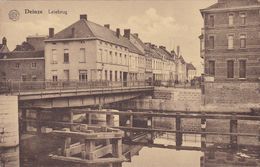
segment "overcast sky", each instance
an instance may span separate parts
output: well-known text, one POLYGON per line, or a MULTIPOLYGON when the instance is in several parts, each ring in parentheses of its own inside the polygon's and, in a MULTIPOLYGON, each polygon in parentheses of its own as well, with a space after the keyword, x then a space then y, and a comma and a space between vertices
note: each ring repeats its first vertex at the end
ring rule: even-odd
POLYGON ((170 50, 175 49, 177 45, 180 45, 182 55, 187 62, 192 62, 197 68, 201 69, 200 49, 198 36, 200 35, 203 21, 199 11, 199 9, 205 8, 215 3, 218 0, 171 0, 159 1, 151 0, 141 1, 137 0, 99 1, 91 0, 93 1, 0 1, 0 39, 4 36, 7 38, 9 49, 13 50, 15 46, 25 40, 27 36, 36 34, 43 35, 47 35, 49 27, 55 27, 55 33, 59 31, 78 20, 80 14, 88 14, 88 19, 99 24, 110 24, 112 29, 121 28, 121 29, 130 28, 132 33, 138 33, 141 39, 145 42, 151 42, 157 45, 165 45, 169 51, 170 50), (13 21, 8 18, 8 12, 13 9, 19 10, 20 18, 18 21, 13 21), (25 9, 43 10, 43 14, 25 14, 25 9), (68 11, 67 15, 63 14, 48 14, 48 10, 55 10, 68 11))

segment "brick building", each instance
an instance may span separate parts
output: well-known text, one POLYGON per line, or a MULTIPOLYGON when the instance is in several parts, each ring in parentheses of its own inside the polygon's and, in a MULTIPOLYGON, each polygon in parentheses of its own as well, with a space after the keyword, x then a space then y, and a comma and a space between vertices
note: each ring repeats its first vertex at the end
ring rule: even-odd
POLYGON ((202 35, 200 36, 201 44, 201 57, 204 58, 206 81, 210 81, 210 83, 206 83, 205 86, 206 103, 259 103, 260 99, 259 91, 260 63, 260 2, 257 0, 218 0, 217 3, 207 8, 201 10, 201 13, 204 20, 204 26, 202 29, 202 35))
MULTIPOLYGON (((0 80, 3 81, 15 80, 16 81, 35 81, 44 80, 44 50, 42 49, 45 46, 34 41, 43 41, 40 43, 43 43, 44 37, 42 40, 42 37, 34 36, 29 38, 31 39, 24 41, 21 45, 17 45, 15 49, 11 53, 8 49, 8 52, 1 52, 0 55, 0 80)), ((7 45, 7 41, 5 38, 5 45, 7 45)))

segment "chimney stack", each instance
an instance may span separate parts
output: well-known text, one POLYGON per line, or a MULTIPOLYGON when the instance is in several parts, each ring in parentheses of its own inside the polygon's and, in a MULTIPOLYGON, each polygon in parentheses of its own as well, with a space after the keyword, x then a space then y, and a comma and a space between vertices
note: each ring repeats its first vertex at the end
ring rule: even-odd
POLYGON ((54 36, 54 28, 49 28, 49 38, 53 38, 54 36))
POLYGON ((179 58, 180 54, 180 46, 178 44, 177 49, 177 55, 179 58))
POLYGON ((166 50, 166 47, 164 46, 159 46, 160 49, 166 50))
POLYGON ((81 14, 80 16, 80 20, 83 19, 83 20, 87 20, 87 14, 81 14))
POLYGON ((118 27, 116 30, 116 35, 119 39, 120 35, 120 29, 118 27))
POLYGON ((130 39, 130 29, 124 29, 124 37, 126 37, 126 38, 130 39))
POLYGON ((138 33, 134 33, 133 35, 138 38, 139 34, 138 36, 138 33))
POLYGON ((153 48, 154 48, 158 47, 154 44, 151 44, 152 49, 153 48))
POLYGON ((151 43, 147 42, 144 44, 149 47, 151 47, 151 43))
POLYGON ((72 38, 75 38, 75 30, 74 26, 71 30, 72 36, 72 38))
POLYGON ((6 37, 3 37, 2 39, 2 43, 3 45, 7 45, 7 41, 6 37))
POLYGON ((105 24, 104 27, 108 28, 109 30, 110 28, 110 24, 105 24))

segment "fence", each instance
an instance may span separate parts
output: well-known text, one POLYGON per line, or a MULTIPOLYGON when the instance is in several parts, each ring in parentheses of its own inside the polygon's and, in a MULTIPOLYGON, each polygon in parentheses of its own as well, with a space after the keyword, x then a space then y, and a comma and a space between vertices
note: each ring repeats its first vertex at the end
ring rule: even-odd
POLYGON ((0 82, 0 93, 24 92, 34 91, 53 90, 71 90, 76 89, 74 90, 85 89, 92 89, 109 88, 113 88, 130 87, 128 88, 135 87, 143 87, 151 85, 145 81, 105 81, 101 80, 99 81, 88 81, 84 82, 76 81, 12 81, 0 82))

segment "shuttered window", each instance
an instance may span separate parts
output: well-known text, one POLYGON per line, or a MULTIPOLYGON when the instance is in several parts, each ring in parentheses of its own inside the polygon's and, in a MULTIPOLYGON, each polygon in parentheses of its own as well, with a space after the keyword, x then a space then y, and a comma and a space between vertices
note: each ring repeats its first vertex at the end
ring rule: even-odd
POLYGON ((246 78, 246 60, 239 60, 239 78, 246 78))
POLYGON ((214 36, 210 36, 209 39, 209 49, 214 49, 215 45, 215 37, 214 36))
POLYGON ((234 78, 234 61, 232 60, 228 60, 227 63, 227 78, 234 78))
POLYGON ((209 75, 214 76, 215 76, 215 61, 209 61, 209 75))

